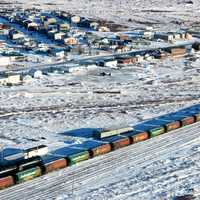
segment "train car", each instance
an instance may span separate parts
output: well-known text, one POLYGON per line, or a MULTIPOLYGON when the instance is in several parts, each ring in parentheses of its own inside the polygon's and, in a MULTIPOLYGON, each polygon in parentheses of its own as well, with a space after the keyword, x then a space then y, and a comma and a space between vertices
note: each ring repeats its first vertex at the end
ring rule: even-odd
POLYGON ((179 117, 180 118, 181 126, 184 126, 192 124, 195 122, 195 117, 182 112, 175 112, 177 113, 171 115, 174 117, 179 117))
POLYGON ((164 128, 163 124, 157 125, 153 125, 152 122, 148 121, 144 122, 140 124, 133 126, 134 130, 142 132, 147 132, 149 133, 149 137, 151 138, 162 134, 166 132, 165 130, 165 126, 164 128))
POLYGON ((172 117, 167 118, 167 115, 160 117, 154 119, 149 122, 150 124, 154 125, 163 126, 165 128, 165 132, 167 132, 173 130, 174 130, 181 127, 181 124, 179 120, 177 118, 177 121, 173 121, 175 120, 170 118, 172 117))
POLYGON ((15 176, 16 183, 21 183, 26 181, 31 180, 42 175, 42 171, 40 167, 36 166, 38 167, 31 168, 21 171, 17 172, 15 176))
POLYGON ((131 127, 123 127, 125 128, 121 128, 113 130, 103 131, 95 133, 95 138, 100 139, 113 136, 123 134, 121 133, 125 133, 133 131, 133 128, 131 127))
POLYGON ((108 142, 96 141, 92 140, 94 141, 89 140, 91 141, 86 141, 81 144, 75 145, 77 149, 78 148, 79 148, 89 151, 90 157, 93 157, 108 153, 109 152, 111 151, 111 146, 108 142))
POLYGON ((121 135, 123 135, 129 137, 131 145, 133 143, 135 143, 139 142, 149 139, 149 135, 148 132, 143 131, 139 131, 135 130, 134 131, 127 133, 121 135))
POLYGON ((48 155, 43 156, 42 159, 42 165, 43 171, 45 174, 50 172, 64 168, 67 166, 67 160, 65 158, 58 156, 48 154, 48 155))
POLYGON ((0 178, 12 175, 16 173, 18 169, 16 165, 7 165, 9 166, 5 165, 0 165, 0 178))
POLYGON ((42 165, 41 164, 41 157, 39 156, 35 157, 34 157, 27 159, 26 159, 23 161, 17 164, 18 170, 21 171, 31 168, 38 166, 42 165))
POLYGON ((0 190, 1 190, 14 185, 14 178, 12 176, 9 176, 5 177, 1 177, 0 180, 0 190))
POLYGON ((35 147, 29 148, 24 150, 24 155, 25 159, 31 158, 37 156, 42 156, 47 154, 48 152, 48 147, 45 145, 40 145, 35 147))
POLYGON ((200 106, 196 105, 194 106, 180 110, 180 114, 181 113, 185 114, 183 115, 194 116, 195 120, 195 122, 196 122, 200 121, 200 106))
POLYGON ((102 139, 102 141, 107 142, 109 142, 111 146, 111 149, 114 150, 127 146, 131 144, 129 137, 125 136, 117 135, 119 136, 115 136, 107 138, 102 139))
POLYGON ((164 126, 166 130, 166 132, 167 132, 177 129, 181 127, 181 121, 180 123, 179 118, 170 116, 171 115, 163 115, 165 116, 161 116, 157 118, 157 120, 162 121, 164 122, 164 126))
POLYGON ((59 156, 66 158, 64 159, 67 159, 68 165, 71 165, 76 164, 82 161, 86 160, 90 158, 90 155, 88 151, 81 149, 69 147, 66 147, 58 149, 51 154, 59 156))

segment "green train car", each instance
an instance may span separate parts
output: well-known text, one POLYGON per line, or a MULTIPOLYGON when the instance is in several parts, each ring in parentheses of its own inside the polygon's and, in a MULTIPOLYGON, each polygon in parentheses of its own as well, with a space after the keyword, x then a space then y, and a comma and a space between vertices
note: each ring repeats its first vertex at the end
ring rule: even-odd
POLYGON ((68 165, 73 165, 85 160, 88 160, 90 157, 89 151, 78 148, 72 147, 65 147, 63 148, 58 149, 52 153, 54 154, 53 155, 61 156, 65 158, 66 160, 67 158, 68 165))
POLYGON ((155 137, 162 134, 166 132, 163 123, 155 122, 155 119, 154 121, 152 120, 153 121, 148 121, 140 124, 133 127, 136 131, 147 132, 148 132, 149 136, 149 138, 155 137))
POLYGON ((35 168, 26 169, 28 170, 21 171, 17 173, 16 173, 15 177, 16 181, 16 183, 21 183, 26 181, 31 180, 42 175, 42 171, 40 167, 33 167, 35 168))
POLYGON ((90 156, 88 151, 82 151, 82 152, 70 155, 67 157, 69 162, 69 165, 77 164, 78 163, 85 160, 88 160, 90 156))

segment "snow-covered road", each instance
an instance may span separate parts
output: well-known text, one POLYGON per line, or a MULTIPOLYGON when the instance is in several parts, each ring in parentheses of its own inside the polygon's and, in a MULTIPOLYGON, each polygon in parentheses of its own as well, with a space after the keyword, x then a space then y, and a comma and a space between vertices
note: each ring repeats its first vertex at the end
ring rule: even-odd
POLYGON ((170 199, 170 196, 179 193, 186 193, 192 190, 199 190, 200 176, 199 172, 200 160, 200 136, 199 136, 200 123, 199 123, 168 133, 159 137, 118 150, 103 156, 98 157, 75 166, 43 176, 34 180, 7 189, 0 192, 0 200, 35 199, 96 199, 140 199, 141 196, 144 199, 159 199, 163 198, 170 199), (190 185, 189 189, 186 184, 190 185))

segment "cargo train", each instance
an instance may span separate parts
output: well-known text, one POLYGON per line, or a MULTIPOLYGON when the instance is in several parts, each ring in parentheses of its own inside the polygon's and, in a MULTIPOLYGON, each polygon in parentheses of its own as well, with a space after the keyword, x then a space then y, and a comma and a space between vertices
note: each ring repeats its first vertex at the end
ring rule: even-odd
POLYGON ((175 112, 151 119, 134 126, 131 128, 129 127, 121 129, 107 131, 106 133, 102 131, 102 135, 95 133, 94 137, 98 136, 99 139, 91 140, 86 141, 81 144, 71 146, 58 149, 50 153, 47 153, 47 148, 43 145, 40 146, 41 149, 37 148, 32 148, 25 151, 25 155, 23 159, 9 160, 4 163, 0 163, 0 189, 6 188, 15 184, 21 183, 25 181, 30 180, 41 175, 73 165, 85 160, 101 155, 105 154, 117 149, 158 136, 165 133, 200 121, 200 104, 198 104, 175 112))

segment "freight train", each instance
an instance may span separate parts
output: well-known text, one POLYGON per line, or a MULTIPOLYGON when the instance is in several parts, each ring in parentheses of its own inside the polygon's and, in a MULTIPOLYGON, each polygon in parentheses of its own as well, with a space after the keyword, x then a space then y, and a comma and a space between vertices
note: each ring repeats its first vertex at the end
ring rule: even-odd
POLYGON ((105 154, 120 148, 155 137, 165 133, 200 121, 200 103, 187 108, 168 114, 157 117, 146 121, 136 125, 131 128, 129 127, 121 129, 107 131, 107 132, 94 133, 94 137, 98 136, 98 139, 85 141, 81 144, 71 146, 58 149, 48 154, 48 148, 44 145, 38 147, 25 150, 25 156, 20 159, 13 159, 8 161, 4 163, 0 163, 0 190, 16 184, 23 182, 59 169, 76 164, 80 162, 100 155, 105 154))

